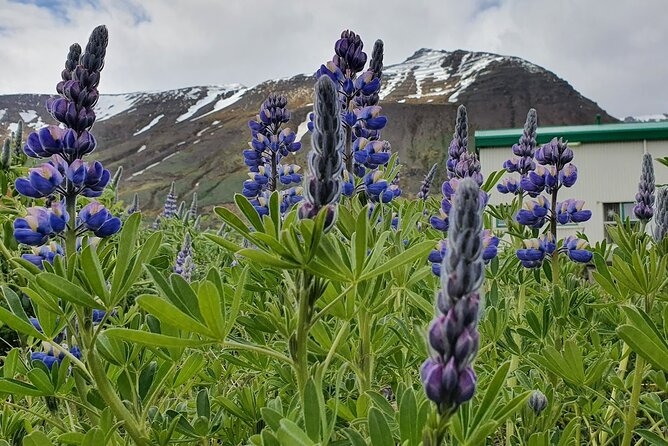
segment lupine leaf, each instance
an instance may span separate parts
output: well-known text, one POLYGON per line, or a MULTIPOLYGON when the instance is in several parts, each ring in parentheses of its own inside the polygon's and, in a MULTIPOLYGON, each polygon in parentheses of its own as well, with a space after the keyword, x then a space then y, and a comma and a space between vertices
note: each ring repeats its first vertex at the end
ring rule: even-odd
POLYGON ((141 295, 136 300, 137 304, 142 308, 159 319, 162 322, 192 333, 197 333, 214 338, 216 337, 212 330, 198 321, 184 313, 171 303, 157 296, 151 295, 141 295))
POLYGON ((395 257, 382 264, 382 265, 361 275, 360 280, 367 280, 384 273, 391 271, 396 268, 412 262, 421 257, 426 259, 427 255, 433 246, 433 241, 424 241, 406 250, 401 256, 395 257))
POLYGON ((141 220, 141 213, 134 213, 124 222, 123 227, 120 232, 118 250, 116 258, 116 263, 112 280, 112 291, 116 298, 116 292, 120 287, 135 249, 137 234, 141 220))
POLYGON ((156 333, 123 328, 109 328, 104 332, 107 336, 116 338, 127 341, 134 342, 151 347, 172 347, 176 348, 195 347, 200 347, 212 343, 212 341, 206 341, 194 339, 187 339, 174 337, 156 333))
POLYGON ((395 445, 393 437, 384 415, 376 407, 372 407, 369 411, 368 416, 369 434, 372 446, 393 446, 395 445))
POLYGON ((103 302, 107 302, 108 292, 98 256, 94 247, 88 244, 82 251, 80 264, 92 289, 103 302))
POLYGON ((265 228, 259 215, 257 211, 246 197, 241 194, 235 194, 234 199, 237 206, 242 213, 248 220, 249 222, 255 230, 261 232, 265 232, 265 228))
POLYGON ((277 437, 282 446, 312 446, 316 444, 310 439, 306 433, 299 428, 295 423, 288 419, 286 417, 280 421, 280 427, 277 433, 277 437))
POLYGON ((100 309, 104 309, 104 306, 92 298, 88 293, 78 286, 66 279, 55 274, 46 272, 39 274, 36 278, 37 284, 46 291, 59 298, 69 302, 91 308, 100 309))

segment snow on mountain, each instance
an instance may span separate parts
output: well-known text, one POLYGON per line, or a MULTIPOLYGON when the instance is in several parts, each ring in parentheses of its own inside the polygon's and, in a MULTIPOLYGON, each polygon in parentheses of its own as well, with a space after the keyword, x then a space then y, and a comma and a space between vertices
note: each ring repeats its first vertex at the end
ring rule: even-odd
POLYGON ((161 114, 156 117, 148 124, 133 134, 133 136, 136 136, 148 130, 159 122, 164 116, 164 114, 161 114))
MULTIPOLYGON (((203 108, 214 101, 219 100, 214 107, 214 111, 219 107, 219 103, 226 100, 224 96, 231 92, 238 93, 238 91, 243 90, 242 86, 238 84, 231 84, 229 85, 205 87, 207 91, 206 95, 191 106, 188 109, 185 113, 176 118, 176 123, 184 121, 192 117, 196 114, 203 108), (222 95, 223 99, 220 99, 222 95)), ((217 109, 224 108, 221 107, 217 109)))
POLYGON ((668 120, 668 113, 659 113, 655 114, 651 114, 636 116, 629 116, 624 118, 624 122, 657 122, 664 121, 668 120))

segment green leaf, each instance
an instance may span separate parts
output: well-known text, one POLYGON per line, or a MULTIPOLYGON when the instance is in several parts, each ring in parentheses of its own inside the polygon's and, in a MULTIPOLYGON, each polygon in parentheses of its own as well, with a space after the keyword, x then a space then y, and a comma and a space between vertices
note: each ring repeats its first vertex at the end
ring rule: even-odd
POLYGON ((405 391, 401 399, 399 410, 399 424, 401 443, 408 442, 409 445, 418 445, 420 441, 421 430, 416 422, 418 418, 418 409, 414 391, 411 387, 405 390, 405 391))
POLYGON ((53 395, 55 390, 49 376, 45 371, 40 368, 36 367, 27 372, 27 376, 31 383, 38 389, 43 393, 47 395, 53 395))
POLYGON ((23 440, 23 446, 52 446, 53 444, 49 438, 43 432, 39 431, 34 431, 26 436, 23 440))
POLYGON ((109 294, 104 276, 96 250, 93 246, 89 245, 83 249, 81 256, 81 260, 80 264, 89 283, 93 291, 103 302, 108 303, 108 294, 109 294))
POLYGON ((314 446, 315 444, 308 436, 305 432, 300 429, 295 423, 288 419, 285 418, 280 421, 280 427, 277 433, 277 437, 282 446, 314 446))
POLYGON ((33 386, 24 382, 12 379, 8 379, 0 378, 0 393, 6 393, 15 395, 26 396, 44 396, 45 393, 33 386))
POLYGON ((648 430, 644 429, 640 429, 635 431, 652 446, 668 446, 668 441, 661 437, 657 434, 648 430))
POLYGON ((84 290, 75 284, 64 278, 52 273, 45 272, 36 276, 36 282, 41 288, 55 296, 65 301, 91 308, 100 309, 104 309, 104 306, 95 300, 84 290))
POLYGON ((306 432, 311 440, 318 443, 320 440, 320 431, 321 423, 320 416, 321 412, 320 405, 320 400, 315 383, 311 377, 307 382, 305 387, 303 415, 304 415, 304 423, 306 432))
POLYGON ((174 387, 177 387, 183 384, 194 376, 201 369, 204 364, 204 358, 202 354, 198 352, 193 352, 188 356, 179 369, 173 384, 174 387))
POLYGON ((209 281, 205 281, 199 286, 198 293, 199 308, 206 325, 215 336, 221 341, 226 336, 225 327, 225 322, 222 309, 221 297, 215 285, 209 281))
POLYGON ((210 411, 210 406, 208 392, 206 389, 202 389, 197 395, 196 403, 197 415, 200 417, 210 418, 211 414, 210 411))
POLYGON ((141 220, 141 213, 134 213, 124 222, 123 227, 120 233, 116 262, 112 282, 112 289, 116 298, 116 290, 121 289, 121 284, 125 276, 129 264, 135 251, 135 247, 137 234, 141 220))
POLYGON ((0 320, 11 328, 19 332, 33 337, 37 339, 45 340, 49 339, 38 331, 35 328, 30 322, 23 308, 17 295, 8 286, 3 286, 2 289, 4 296, 11 310, 16 312, 15 313, 11 312, 2 306, 0 306, 0 320))
POLYGON ((282 414, 272 409, 267 407, 260 408, 260 411, 263 419, 268 426, 274 431, 278 431, 280 427, 280 422, 283 417, 282 414))
POLYGON ((186 339, 143 331, 121 328, 109 328, 104 333, 109 337, 114 337, 122 340, 139 343, 139 344, 152 347, 184 348, 189 347, 199 347, 213 343, 210 341, 205 341, 194 339, 186 339))
POLYGON ((295 263, 289 262, 261 250, 248 248, 245 248, 238 251, 238 254, 243 256, 257 263, 281 269, 294 269, 299 268, 300 265, 295 263))
POLYGON ((137 304, 146 311, 156 317, 162 322, 184 330, 190 333, 198 333, 210 337, 215 338, 214 334, 210 329, 186 314, 169 302, 157 296, 151 295, 141 295, 136 300, 137 304))
POLYGON ((351 446, 367 446, 367 444, 361 434, 354 430, 350 428, 345 428, 344 433, 351 444, 351 446))
POLYGON ((434 241, 424 241, 404 251, 401 255, 392 258, 378 267, 370 271, 363 274, 360 278, 360 280, 367 280, 379 275, 393 270, 399 267, 412 262, 421 257, 426 258, 428 253, 430 252, 434 245, 434 241))
POLYGON ((393 446, 395 445, 393 437, 384 415, 377 408, 373 407, 369 410, 368 418, 369 430, 369 434, 372 446, 393 446))
POLYGON ((358 215, 356 223, 356 229, 352 240, 355 250, 353 260, 354 258, 354 269, 357 276, 362 272, 367 254, 367 250, 368 212, 368 208, 366 205, 358 215))
POLYGON ((241 247, 234 243, 220 236, 213 234, 207 233, 203 235, 215 243, 219 245, 230 252, 235 253, 241 249, 241 247))
POLYGON ((488 415, 490 412, 496 405, 495 401, 504 383, 511 363, 507 362, 502 365, 497 370, 485 391, 485 395, 479 405, 471 424, 471 430, 475 430, 479 426, 488 419, 488 415))
POLYGON ((105 444, 103 431, 98 427, 94 427, 87 431, 82 441, 81 446, 99 446, 105 444))
POLYGON ((214 210, 227 224, 233 228, 240 234, 246 237, 251 235, 250 231, 247 225, 236 215, 230 210, 224 207, 215 207, 214 210))
POLYGON ((668 351, 664 345, 655 343, 651 337, 647 335, 645 331, 630 325, 623 325, 616 330, 619 337, 625 341, 633 350, 658 369, 668 373, 668 351))
POLYGON ((241 194, 235 194, 234 199, 237 206, 242 213, 248 220, 253 228, 257 231, 261 232, 265 232, 265 228, 259 215, 257 210, 253 206, 247 198, 241 194))

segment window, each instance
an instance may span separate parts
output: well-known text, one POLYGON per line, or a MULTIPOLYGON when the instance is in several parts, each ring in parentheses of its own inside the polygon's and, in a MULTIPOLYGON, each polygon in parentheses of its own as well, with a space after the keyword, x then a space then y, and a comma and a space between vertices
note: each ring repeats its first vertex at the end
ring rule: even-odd
POLYGON ((623 221, 628 217, 632 226, 636 225, 638 221, 633 211, 635 204, 634 202, 619 202, 617 203, 603 203, 604 230, 605 236, 607 241, 611 242, 608 232, 608 227, 616 224, 616 217, 623 221))

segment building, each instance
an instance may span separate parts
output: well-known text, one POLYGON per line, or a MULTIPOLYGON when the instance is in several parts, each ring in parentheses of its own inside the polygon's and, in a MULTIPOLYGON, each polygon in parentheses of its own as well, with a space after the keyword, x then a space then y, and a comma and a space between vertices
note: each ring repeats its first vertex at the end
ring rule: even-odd
MULTIPOLYGON (((592 243, 606 238, 605 226, 613 222, 615 215, 636 219, 632 211, 640 177, 642 155, 647 150, 654 159, 654 166, 657 185, 668 184, 668 168, 655 160, 668 156, 668 121, 663 122, 603 124, 575 126, 539 127, 537 133, 537 141, 539 145, 549 141, 555 137, 563 137, 574 152, 574 163, 578 169, 578 181, 573 187, 560 190, 559 201, 568 198, 585 199, 585 208, 592 210, 592 217, 588 222, 560 227, 560 237, 581 232, 585 233, 592 243)), ((517 143, 522 133, 522 129, 504 129, 475 131, 475 148, 479 151, 483 174, 487 177, 492 171, 503 170, 502 163, 512 157, 511 146, 517 143)), ((508 203, 513 197, 493 190, 490 204, 508 203)), ((654 227, 650 222, 648 230, 654 227)))

